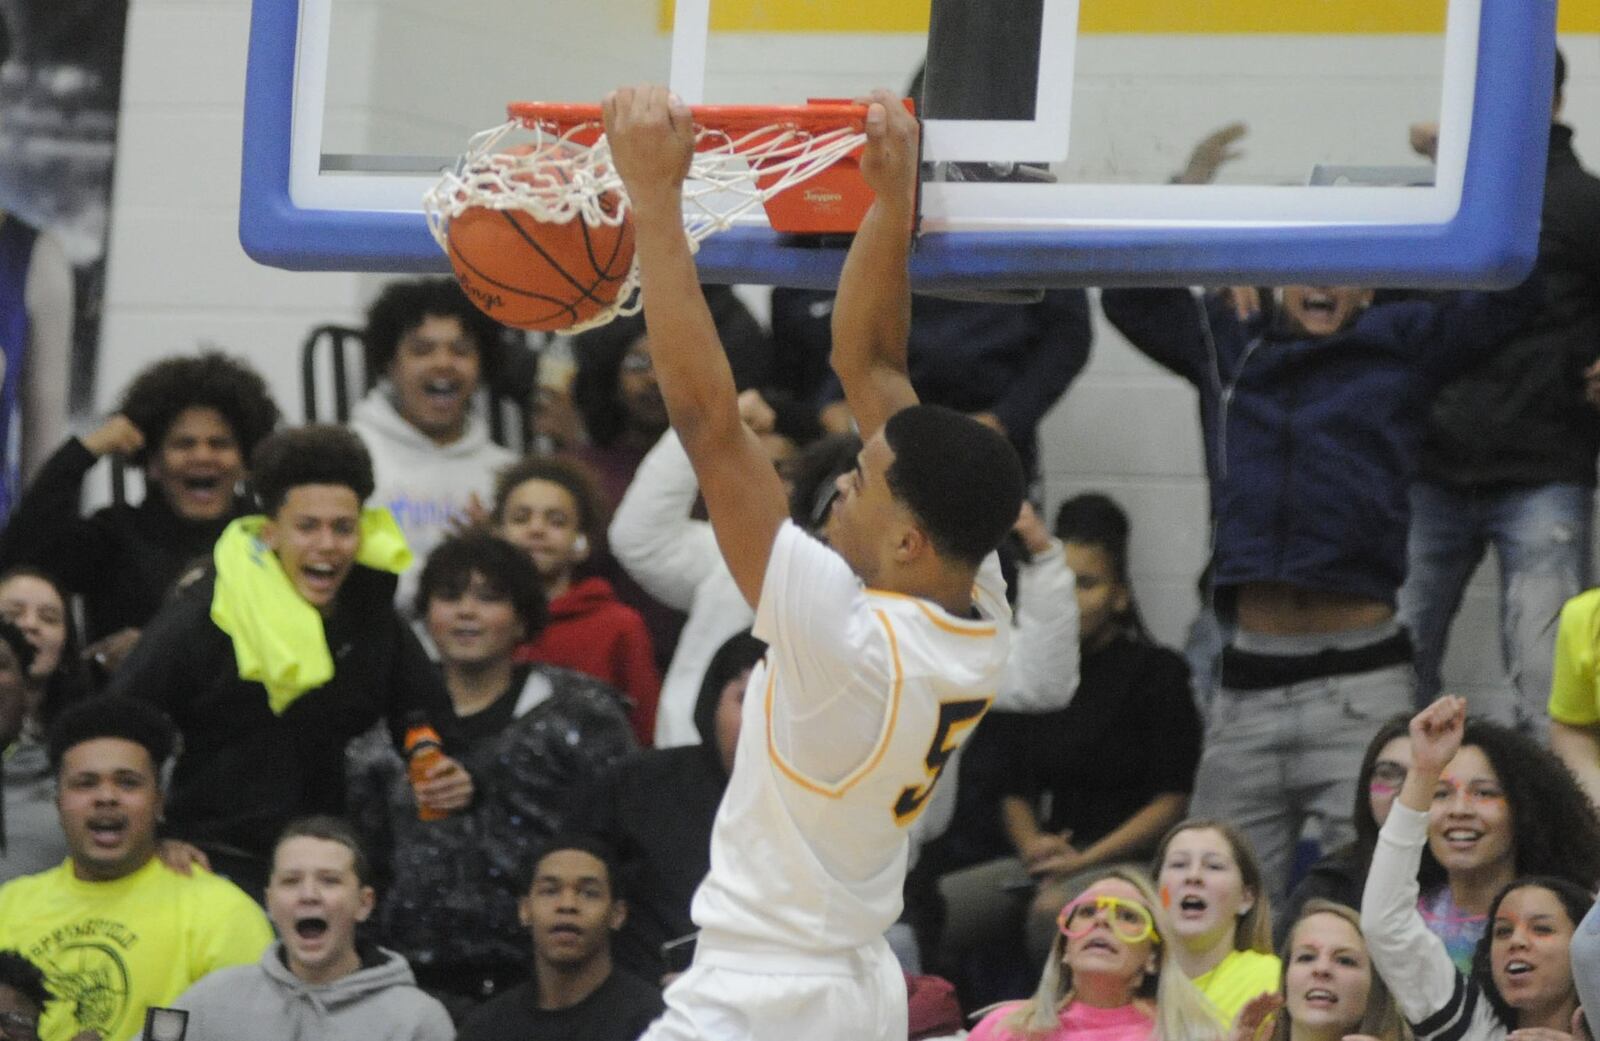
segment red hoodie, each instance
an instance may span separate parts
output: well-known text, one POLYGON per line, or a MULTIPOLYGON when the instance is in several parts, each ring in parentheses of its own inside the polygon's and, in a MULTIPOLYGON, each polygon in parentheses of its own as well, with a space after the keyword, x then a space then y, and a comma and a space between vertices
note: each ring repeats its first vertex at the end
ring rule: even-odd
POLYGON ((650 635, 639 612, 618 599, 609 581, 593 576, 574 583, 566 592, 548 602, 549 622, 535 639, 519 646, 513 656, 517 663, 541 663, 571 669, 612 684, 631 701, 630 722, 641 747, 652 747, 661 679, 655 663, 650 635))

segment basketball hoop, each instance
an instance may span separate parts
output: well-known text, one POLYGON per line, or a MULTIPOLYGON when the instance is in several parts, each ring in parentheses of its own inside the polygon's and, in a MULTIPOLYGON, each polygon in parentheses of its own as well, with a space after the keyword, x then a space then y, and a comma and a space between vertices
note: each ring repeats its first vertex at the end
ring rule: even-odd
MULTIPOLYGON (((712 233, 726 229, 757 206, 765 206, 770 227, 783 234, 854 233, 873 197, 862 179, 856 162, 865 143, 866 106, 836 101, 815 101, 799 106, 695 106, 690 109, 695 123, 695 148, 684 190, 684 227, 692 248, 712 233)), ((629 209, 621 179, 612 165, 599 106, 518 102, 508 105, 508 122, 475 135, 458 161, 424 197, 423 207, 433 239, 450 255, 450 222, 472 209, 526 213, 544 224, 567 224, 580 219, 590 228, 615 228, 627 222, 629 209)), ((597 313, 562 329, 575 333, 639 311, 637 264, 631 264, 613 299, 597 313)))

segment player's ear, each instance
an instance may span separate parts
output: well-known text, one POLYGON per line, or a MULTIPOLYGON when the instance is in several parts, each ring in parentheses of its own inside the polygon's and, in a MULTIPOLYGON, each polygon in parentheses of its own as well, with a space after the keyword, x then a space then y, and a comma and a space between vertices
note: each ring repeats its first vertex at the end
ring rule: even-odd
POLYGON ((613 901, 608 918, 609 929, 613 932, 619 931, 627 920, 627 906, 625 900, 617 899, 613 901))
POLYGON ((902 525, 895 549, 895 561, 900 564, 910 564, 932 549, 931 542, 921 527, 914 523, 907 522, 902 525))

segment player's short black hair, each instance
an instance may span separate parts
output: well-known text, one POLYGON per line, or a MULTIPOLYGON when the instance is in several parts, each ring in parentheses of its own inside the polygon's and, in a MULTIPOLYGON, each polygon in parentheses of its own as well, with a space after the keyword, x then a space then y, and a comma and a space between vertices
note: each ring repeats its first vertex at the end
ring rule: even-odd
POLYGON ((0 986, 9 986, 41 1011, 55 996, 47 989, 45 973, 17 950, 0 950, 0 986))
POLYGON ((1567 65, 1565 57, 1561 50, 1557 48, 1555 54, 1554 91, 1557 99, 1563 94, 1567 76, 1567 65))
POLYGON ((347 820, 329 815, 311 815, 293 820, 282 831, 274 844, 271 861, 274 868, 278 849, 286 842, 294 838, 305 837, 334 842, 347 848, 352 853, 352 866, 359 885, 366 886, 374 884, 371 862, 354 827, 347 820))
POLYGON ((497 524, 503 522, 508 498, 519 486, 530 480, 542 480, 559 485, 573 497, 578 511, 577 528, 592 541, 602 537, 607 520, 605 501, 593 471, 579 460, 563 456, 528 455, 504 467, 496 474, 492 518, 497 524))
POLYGON ((498 375, 499 347, 504 328, 473 304, 452 277, 398 280, 387 284, 367 310, 363 343, 369 387, 385 375, 397 352, 400 340, 430 317, 455 318, 478 349, 481 382, 492 385, 498 375))
POLYGON ((363 504, 374 490, 372 459, 361 439, 347 428, 329 424, 312 424, 278 431, 258 445, 252 461, 252 482, 262 509, 269 516, 276 514, 291 489, 312 484, 342 485, 350 488, 363 504))
POLYGON ((548 617, 544 589, 535 565, 525 551, 487 532, 471 531, 450 537, 439 544, 429 556, 422 570, 414 603, 415 615, 425 618, 431 601, 436 597, 456 599, 468 588, 474 574, 481 575, 493 592, 508 599, 525 628, 526 638, 531 639, 544 629, 548 617))
POLYGON ((605 840, 595 835, 581 832, 556 833, 537 845, 528 863, 522 888, 524 894, 530 891, 537 877, 539 867, 545 859, 554 853, 571 850, 577 850, 591 855, 605 866, 608 884, 613 902, 624 898, 620 861, 615 849, 605 840))
POLYGON ((144 466, 152 452, 158 448, 177 417, 190 407, 209 407, 221 414, 238 442, 242 458, 248 459, 258 443, 273 430, 281 416, 263 378, 244 362, 217 352, 207 352, 194 356, 173 357, 158 362, 140 372, 124 392, 118 411, 134 424, 144 436, 144 446, 132 456, 135 463, 144 466))
POLYGON ((96 695, 78 701, 64 708, 51 726, 47 743, 49 763, 53 772, 59 772, 65 754, 80 743, 102 738, 118 738, 139 744, 148 752, 154 770, 158 772, 174 750, 175 729, 164 713, 148 702, 121 695, 96 695))
POLYGON ((943 406, 920 404, 896 412, 884 426, 884 436, 895 457, 886 475, 892 493, 914 513, 939 553, 976 567, 995 548, 1017 520, 1025 488, 1024 472, 1013 446, 998 432, 961 413, 943 406))

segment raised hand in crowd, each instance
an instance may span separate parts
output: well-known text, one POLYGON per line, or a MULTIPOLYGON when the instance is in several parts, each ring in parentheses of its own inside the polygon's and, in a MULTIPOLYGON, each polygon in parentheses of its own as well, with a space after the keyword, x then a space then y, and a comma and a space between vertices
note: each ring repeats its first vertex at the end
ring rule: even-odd
POLYGON ((1220 167, 1241 157, 1243 152, 1233 147, 1248 131, 1248 125, 1240 121, 1235 121, 1216 130, 1199 141, 1192 150, 1184 170, 1174 179, 1177 184, 1200 185, 1212 183, 1220 167))
POLYGON ((1412 719, 1409 729, 1412 751, 1412 765, 1402 786, 1400 801, 1411 809, 1425 812, 1430 808, 1437 783, 1444 770, 1460 749, 1464 732, 1467 708, 1465 698, 1445 694, 1412 719))
POLYGON ((1271 1034, 1274 1017, 1284 1008, 1285 1000, 1281 994, 1274 992, 1263 992, 1244 1004, 1236 1019, 1230 1041, 1254 1041, 1271 1034))
POLYGON ((95 430, 82 439, 83 446, 99 458, 111 454, 128 459, 145 446, 145 435, 127 416, 117 412, 110 416, 95 430))

